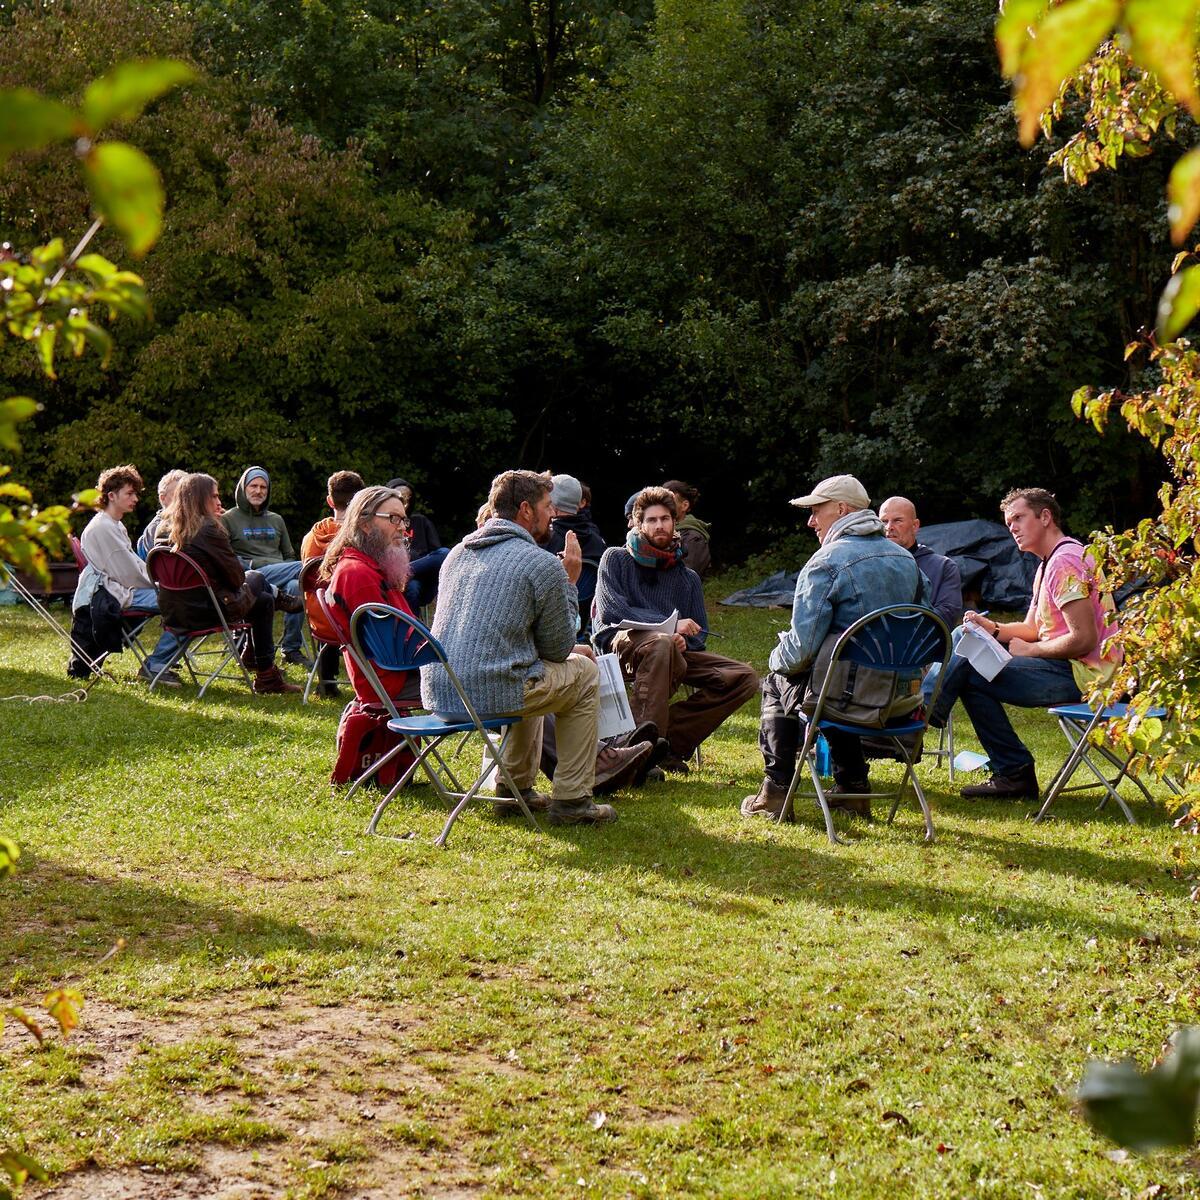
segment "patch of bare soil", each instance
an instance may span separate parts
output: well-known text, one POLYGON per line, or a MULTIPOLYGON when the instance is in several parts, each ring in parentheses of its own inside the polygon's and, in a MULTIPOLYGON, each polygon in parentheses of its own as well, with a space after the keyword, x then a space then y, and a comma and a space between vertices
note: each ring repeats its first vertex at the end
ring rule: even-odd
MULTIPOLYGON (((389 1200, 410 1196, 454 1200, 477 1196, 487 1183, 487 1172, 460 1149, 455 1112, 442 1082, 405 1048, 405 1033, 417 1024, 411 1013, 368 1004, 316 1005, 299 1002, 265 1010, 240 1006, 236 995, 212 1003, 184 1005, 163 1020, 89 998, 75 1043, 84 1053, 83 1082, 92 1089, 111 1087, 147 1047, 167 1047, 202 1038, 224 1037, 237 1045, 244 1086, 203 1095, 182 1089, 178 1101, 190 1111, 212 1115, 240 1106, 240 1111, 279 1130, 280 1139, 246 1147, 212 1144, 184 1147, 196 1165, 185 1171, 169 1172, 154 1168, 84 1166, 27 1195, 63 1200, 267 1200, 291 1190, 298 1195, 335 1195, 346 1200, 389 1200)), ((449 1071, 514 1070, 514 1066, 467 1052, 460 1065, 449 1055, 449 1071)), ((448 1055, 439 1054, 439 1074, 445 1077, 448 1055)))

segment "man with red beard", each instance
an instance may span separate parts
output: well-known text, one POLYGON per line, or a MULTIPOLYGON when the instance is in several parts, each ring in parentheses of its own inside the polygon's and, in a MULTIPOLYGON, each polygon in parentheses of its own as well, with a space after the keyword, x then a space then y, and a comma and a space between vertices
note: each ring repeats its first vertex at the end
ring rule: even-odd
MULTIPOLYGON (((335 626, 343 641, 348 641, 350 618, 357 607, 370 602, 381 602, 411 613, 403 592, 408 577, 407 520, 405 507, 397 490, 376 486, 358 491, 349 504, 340 527, 328 547, 318 576, 326 585, 326 595, 335 626)), ((419 701, 419 672, 378 671, 379 680, 392 698, 419 701)), ((367 705, 379 702, 371 685, 348 655, 347 671, 358 699, 367 705)))
POLYGON ((700 577, 684 564, 682 548, 675 527, 677 507, 673 493, 661 487, 642 489, 633 503, 633 522, 624 547, 609 547, 601 558, 595 600, 595 639, 600 650, 617 652, 625 672, 633 678, 631 706, 636 721, 654 723, 669 743, 671 755, 658 764, 663 770, 687 774, 687 759, 707 736, 758 690, 758 678, 750 666, 706 651, 707 619, 700 577), (623 628, 622 623, 661 624, 674 610, 679 616, 673 632, 623 628), (684 683, 694 690, 674 704, 669 704, 672 694, 684 683))

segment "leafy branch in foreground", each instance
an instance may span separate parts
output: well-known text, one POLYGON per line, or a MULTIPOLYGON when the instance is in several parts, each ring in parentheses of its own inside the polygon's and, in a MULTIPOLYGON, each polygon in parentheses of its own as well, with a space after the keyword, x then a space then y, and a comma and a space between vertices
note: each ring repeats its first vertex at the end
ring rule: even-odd
MULTIPOLYGON (((121 269, 98 253, 81 253, 103 220, 115 227, 135 257, 147 252, 161 233, 164 196, 159 172, 140 150, 119 141, 96 141, 103 129, 139 116, 146 106, 172 88, 195 77, 192 68, 179 61, 166 59, 123 63, 89 85, 77 109, 24 88, 0 89, 0 168, 13 153, 38 149, 71 138, 98 213, 97 221, 70 257, 59 237, 21 257, 6 245, 0 248, 0 326, 6 334, 33 344, 44 375, 55 379, 55 354, 63 342, 77 358, 90 346, 107 366, 113 347, 111 334, 92 319, 91 309, 104 307, 111 322, 121 315, 141 319, 147 315, 147 301, 142 277, 121 269)), ((48 556, 66 549, 69 510, 61 504, 38 510, 27 487, 6 478, 10 469, 0 462, 0 560, 48 582, 48 556)), ((0 451, 20 452, 17 426, 38 411, 29 397, 16 396, 0 401, 0 451)))
POLYGON ((1158 1062, 1145 1074, 1131 1061, 1112 1063, 1090 1062, 1078 1090, 1078 1101, 1087 1120, 1098 1132, 1122 1146, 1143 1154, 1158 1149, 1190 1146, 1194 1139, 1197 1103, 1200 1098, 1200 1027, 1188 1026, 1176 1031, 1158 1062))

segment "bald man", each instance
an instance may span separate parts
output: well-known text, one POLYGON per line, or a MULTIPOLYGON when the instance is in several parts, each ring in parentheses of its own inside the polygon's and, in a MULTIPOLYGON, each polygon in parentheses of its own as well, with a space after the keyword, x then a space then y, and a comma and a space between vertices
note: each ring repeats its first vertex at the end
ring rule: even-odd
POLYGON ((952 559, 934 552, 916 540, 920 524, 915 506, 911 500, 900 496, 893 496, 884 502, 879 511, 879 518, 883 522, 886 537, 912 554, 919 568, 929 582, 932 598, 930 605, 942 618, 950 629, 956 628, 962 621, 963 607, 961 576, 959 569, 952 559))

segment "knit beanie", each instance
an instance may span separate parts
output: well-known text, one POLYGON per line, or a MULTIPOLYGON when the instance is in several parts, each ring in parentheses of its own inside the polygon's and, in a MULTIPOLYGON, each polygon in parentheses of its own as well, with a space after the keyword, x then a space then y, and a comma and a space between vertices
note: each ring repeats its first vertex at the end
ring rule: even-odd
POLYGON ((574 514, 578 512, 582 502, 582 487, 578 479, 572 476, 564 474, 552 475, 551 505, 562 514, 574 514))

